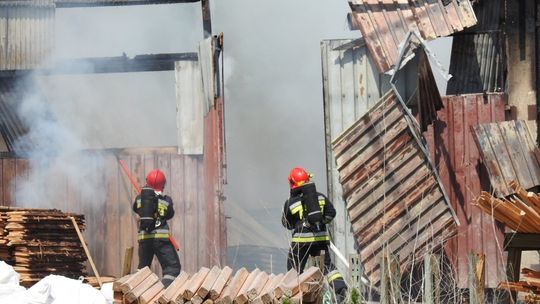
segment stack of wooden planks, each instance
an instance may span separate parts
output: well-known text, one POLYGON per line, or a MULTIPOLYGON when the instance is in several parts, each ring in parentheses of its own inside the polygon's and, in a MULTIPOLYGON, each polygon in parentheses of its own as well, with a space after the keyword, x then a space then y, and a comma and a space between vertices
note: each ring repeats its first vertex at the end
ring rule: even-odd
POLYGON ((6 211, 9 209, 1 207, 0 208, 0 261, 3 261, 7 263, 11 264, 11 248, 8 246, 7 231, 5 228, 7 221, 8 216, 6 211))
POLYGON ((20 285, 28 287, 50 274, 62 275, 71 278, 78 278, 84 274, 86 257, 80 241, 69 217, 73 216, 76 220, 80 229, 84 229, 84 216, 64 213, 58 210, 42 209, 15 209, 5 212, 4 222, 7 233, 4 237, 11 251, 12 263, 15 271, 20 274, 20 285))
POLYGON ((540 272, 527 268, 523 268, 521 271, 524 277, 524 281, 514 282, 510 282, 506 281, 499 283, 498 289, 504 289, 517 292, 525 292, 531 294, 540 295, 540 272))
POLYGON ((497 198, 488 193, 483 191, 475 200, 473 204, 477 206, 485 212, 493 216, 494 218, 503 223, 508 227, 517 232, 528 233, 540 233, 540 195, 532 192, 528 192, 521 187, 517 182, 513 181, 508 184, 516 193, 507 199, 503 198, 497 198))
POLYGON ((155 274, 147 267, 138 271, 134 274, 123 277, 113 283, 114 297, 114 303, 136 303, 144 304, 148 303, 171 304, 175 303, 198 304, 229 304, 233 303, 243 304, 247 303, 268 304, 287 298, 293 303, 314 303, 318 302, 323 281, 323 276, 318 267, 310 267, 299 275, 294 269, 284 274, 269 274, 258 269, 250 272, 243 268, 234 273, 228 266, 221 268, 215 266, 211 268, 202 267, 197 273, 189 274, 182 272, 166 290, 155 274))

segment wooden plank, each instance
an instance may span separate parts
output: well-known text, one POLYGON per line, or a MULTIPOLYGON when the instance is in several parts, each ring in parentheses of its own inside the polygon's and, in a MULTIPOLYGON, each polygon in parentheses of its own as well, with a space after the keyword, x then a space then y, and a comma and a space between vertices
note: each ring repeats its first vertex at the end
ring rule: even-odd
POLYGON ((132 275, 127 275, 113 282, 113 291, 117 292, 121 292, 121 285, 125 283, 131 276, 132 275))
POLYGON ((138 297, 139 297, 151 287, 159 281, 159 280, 158 276, 153 273, 147 277, 139 284, 134 288, 126 293, 125 292, 125 297, 128 301, 130 303, 136 301, 138 297))
POLYGON ((225 289, 221 297, 217 302, 225 304, 231 304, 236 297, 242 287, 249 276, 249 272, 244 268, 240 268, 236 273, 229 284, 225 289))
POLYGON ((158 280, 156 283, 149 288, 141 295, 139 299, 139 303, 144 304, 151 303, 155 303, 153 299, 157 300, 159 298, 158 295, 162 295, 164 291, 164 285, 158 280))
POLYGON ((267 287, 265 285, 265 287, 258 298, 254 300, 254 303, 261 304, 259 303, 269 304, 273 303, 273 299, 275 299, 276 298, 274 292, 282 280, 284 275, 285 274, 279 274, 275 276, 267 287))
POLYGON ((210 290, 218 278, 221 272, 220 268, 216 266, 214 266, 210 271, 203 282, 200 287, 197 291, 197 294, 203 299, 209 294, 210 290))
POLYGON ((259 295, 263 288, 266 284, 268 280, 269 276, 266 272, 263 271, 259 273, 259 274, 254 280, 251 284, 247 291, 247 296, 249 300, 253 300, 254 299, 259 295))
POLYGON ((291 297, 294 293, 298 292, 299 288, 298 281, 298 275, 297 271, 293 268, 292 268, 284 275, 281 281, 275 289, 274 292, 276 298, 280 298, 283 296, 291 297))
POLYGON ((175 295, 176 293, 189 278, 189 274, 185 273, 187 272, 182 271, 169 286, 161 296, 158 300, 160 304, 168 304, 168 303, 176 298, 175 295))
POLYGON ((252 271, 249 275, 241 288, 238 293, 238 294, 234 300, 236 304, 244 304, 248 302, 248 298, 247 293, 249 289, 257 277, 261 272, 261 270, 257 268, 256 269, 252 271))
POLYGON ((124 260, 122 274, 124 276, 128 275, 131 272, 133 255, 133 247, 129 247, 125 249, 124 260))
POLYGON ((321 271, 318 267, 310 267, 304 271, 299 277, 299 282, 300 290, 305 296, 309 293, 313 292, 314 288, 316 289, 320 288, 320 284, 323 277, 323 273, 321 271))
POLYGON ((498 125, 503 137, 503 141, 508 150, 509 156, 510 161, 512 162, 515 173, 518 179, 518 182, 526 188, 530 188, 536 185, 531 175, 528 170, 528 165, 525 159, 524 150, 518 137, 517 131, 514 123, 499 123, 498 125))
POLYGON ((214 284, 210 290, 210 298, 215 301, 215 300, 219 298, 219 297, 223 291, 226 285, 229 281, 232 275, 232 270, 229 266, 225 266, 221 271, 219 275, 214 284))
POLYGON ((535 156, 535 153, 538 149, 534 143, 529 132, 526 122, 522 120, 512 121, 513 126, 517 134, 517 137, 520 143, 520 146, 522 150, 522 154, 526 161, 528 171, 531 176, 532 180, 532 186, 540 185, 540 165, 538 161, 535 156))
POLYGON ((190 282, 194 277, 197 274, 194 274, 183 283, 174 293, 170 302, 174 300, 175 302, 179 303, 183 303, 184 299, 183 300, 183 295, 186 289, 190 286, 190 282))
POLYGON ((120 285, 120 290, 125 294, 136 287, 142 282, 149 276, 152 274, 151 270, 147 267, 144 268, 140 270, 139 270, 128 278, 124 283, 120 285))
POLYGON ((2 172, 4 195, 3 200, 6 206, 7 205, 11 205, 12 201, 12 194, 10 190, 8 189, 11 189, 11 184, 14 179, 15 173, 15 161, 12 159, 3 159, 2 161, 3 165, 2 168, 3 172, 2 172))
POLYGON ((197 274, 196 273, 193 277, 189 282, 189 286, 186 289, 183 294, 183 298, 188 301, 192 299, 192 298, 197 292, 197 291, 204 281, 206 277, 210 271, 210 269, 205 267, 202 267, 197 274))
MULTIPOLYGON (((192 156, 185 156, 184 167, 184 176, 186 177, 184 186, 186 191, 184 194, 185 202, 184 207, 185 205, 185 231, 189 231, 189 233, 185 233, 184 248, 199 248, 198 244, 199 240, 198 236, 199 234, 198 227, 197 190, 199 186, 198 165, 197 159, 192 156)), ((195 273, 198 266, 198 255, 197 251, 191 250, 186 250, 184 253, 185 267, 186 271, 193 272, 195 273)))

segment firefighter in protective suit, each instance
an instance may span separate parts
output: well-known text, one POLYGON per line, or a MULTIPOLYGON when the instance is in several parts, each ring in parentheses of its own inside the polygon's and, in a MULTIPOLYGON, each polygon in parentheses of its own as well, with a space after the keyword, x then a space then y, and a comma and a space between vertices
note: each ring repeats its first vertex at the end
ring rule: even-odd
POLYGON ((285 202, 282 217, 282 223, 284 227, 292 231, 292 238, 287 261, 287 270, 294 268, 301 274, 304 270, 305 265, 309 256, 320 256, 322 250, 325 250, 324 263, 324 273, 329 283, 335 291, 338 302, 342 303, 346 295, 347 287, 342 276, 333 264, 328 250, 330 241, 326 225, 332 221, 336 214, 333 205, 326 196, 316 191, 315 184, 310 181, 311 175, 302 168, 296 167, 291 170, 288 178, 290 186, 290 198, 285 202))
POLYGON ((163 172, 157 169, 151 171, 146 177, 146 185, 141 189, 141 193, 137 196, 133 204, 133 211, 137 213, 140 217, 138 238, 139 244, 138 252, 139 258, 138 270, 151 265, 154 256, 155 254, 162 268, 163 277, 162 282, 165 287, 168 287, 180 273, 181 267, 178 255, 174 247, 169 238, 170 231, 167 221, 174 216, 173 202, 171 197, 162 194, 166 181, 165 176, 163 172))

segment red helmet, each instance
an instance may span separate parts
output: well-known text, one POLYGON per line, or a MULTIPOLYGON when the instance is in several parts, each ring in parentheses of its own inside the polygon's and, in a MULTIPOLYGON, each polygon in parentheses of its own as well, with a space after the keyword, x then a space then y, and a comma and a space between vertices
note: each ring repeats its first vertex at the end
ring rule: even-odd
POLYGON ((146 177, 146 184, 152 188, 156 191, 162 191, 165 185, 166 181, 166 179, 164 173, 158 169, 153 169, 155 170, 150 171, 146 177))
POLYGON ((290 172, 288 178, 291 189, 293 189, 302 185, 309 181, 311 177, 311 174, 310 174, 302 168, 300 167, 294 167, 290 172))

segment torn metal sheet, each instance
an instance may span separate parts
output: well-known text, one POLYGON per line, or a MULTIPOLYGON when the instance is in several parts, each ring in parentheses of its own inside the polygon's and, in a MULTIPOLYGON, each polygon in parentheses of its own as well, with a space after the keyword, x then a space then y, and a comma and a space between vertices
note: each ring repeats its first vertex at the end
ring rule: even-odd
POLYGON ((490 181, 495 194, 500 197, 511 195, 515 192, 509 187, 509 182, 513 180, 517 181, 523 188, 528 189, 540 185, 540 151, 536 146, 525 121, 521 120, 509 121, 476 125, 473 129, 476 143, 481 153, 484 164, 488 172, 490 181))
POLYGON ((376 285, 380 282, 380 262, 383 255, 393 254, 398 256, 402 270, 410 269, 424 254, 438 249, 450 238, 455 235, 457 220, 429 158, 416 133, 417 126, 412 123, 414 119, 393 91, 389 91, 370 111, 339 136, 333 143, 333 150, 347 208, 358 245, 361 261, 365 273, 372 283, 376 285))
POLYGON ((352 11, 352 22, 355 27, 359 28, 378 69, 381 73, 390 69, 397 62, 399 45, 410 31, 418 31, 424 39, 431 40, 439 37, 448 36, 465 28, 475 25, 477 21, 469 0, 455 0, 442 2, 441 0, 428 1, 424 0, 414 1, 399 0, 395 1, 350 0, 349 4, 352 11))

